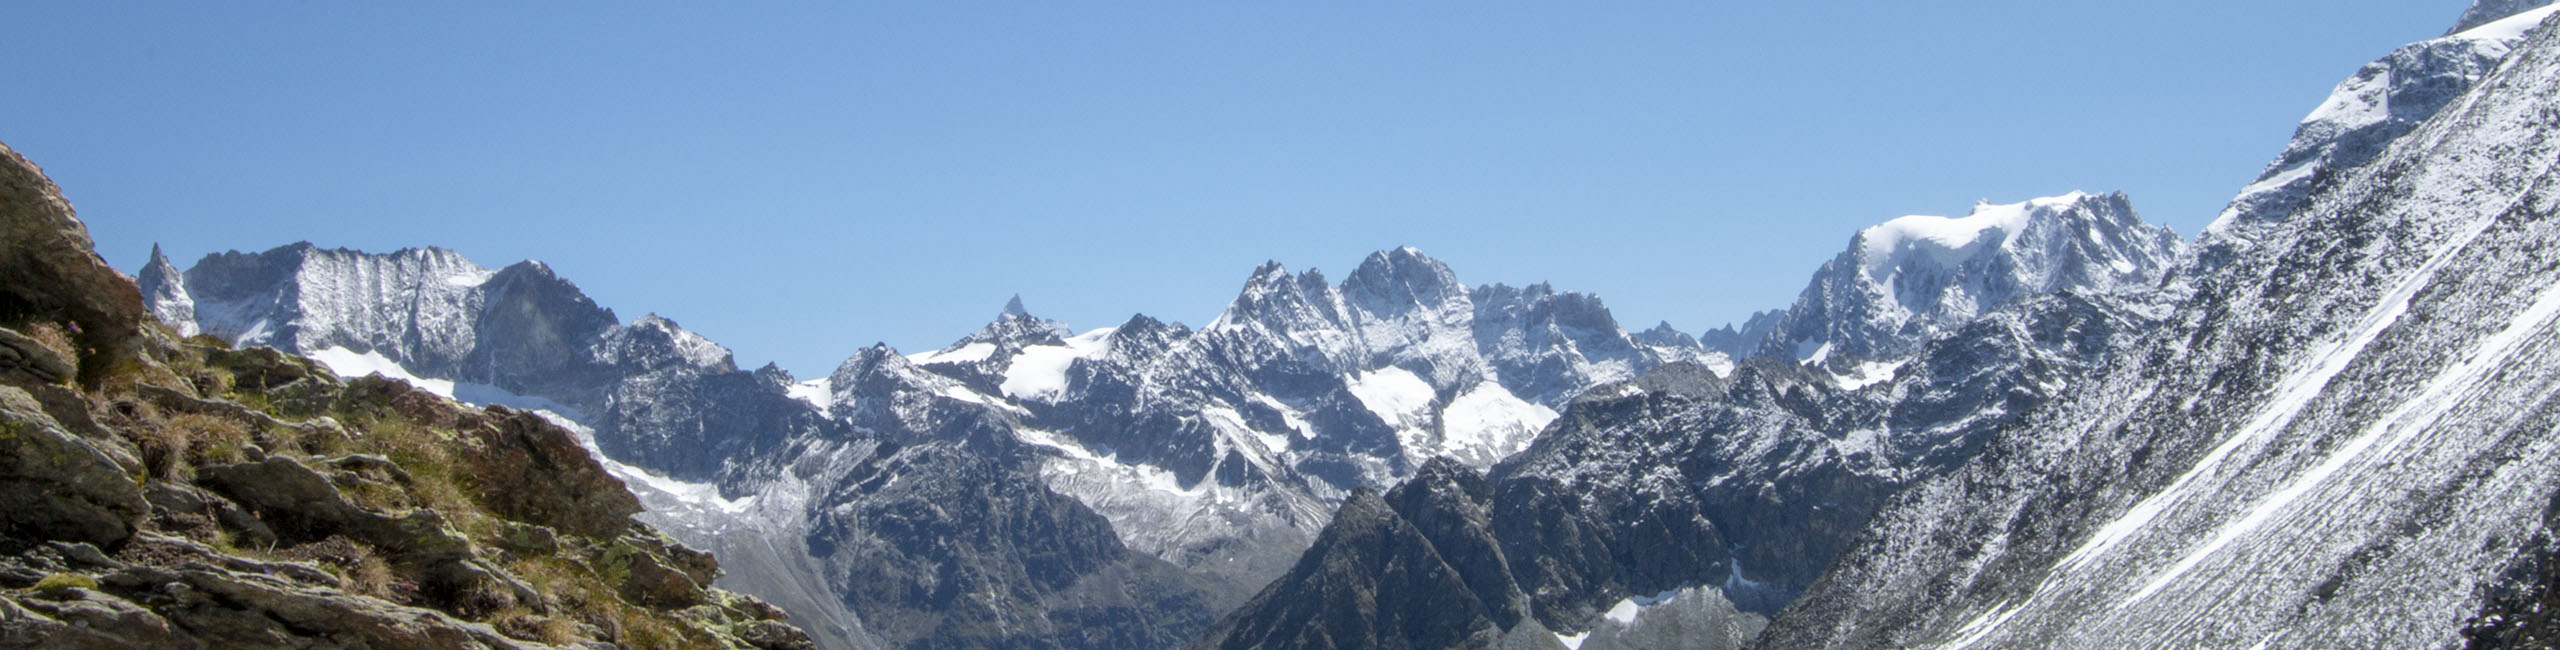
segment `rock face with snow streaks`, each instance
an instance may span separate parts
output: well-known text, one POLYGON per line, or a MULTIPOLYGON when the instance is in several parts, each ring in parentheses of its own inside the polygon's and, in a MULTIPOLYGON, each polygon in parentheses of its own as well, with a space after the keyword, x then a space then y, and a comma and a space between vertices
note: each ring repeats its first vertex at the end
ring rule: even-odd
POLYGON ((1481 468, 1525 446, 1563 403, 1590 386, 1625 379, 1668 362, 1724 362, 1686 337, 1640 338, 1623 330, 1595 297, 1538 286, 1465 286, 1446 265, 1408 247, 1375 253, 1336 285, 1318 271, 1292 272, 1275 262, 1255 269, 1227 310, 1197 331, 1139 315, 1119 326, 1072 335, 1012 304, 987 328, 942 350, 913 355, 914 364, 959 384, 938 389, 1016 416, 1025 440, 1051 452, 1043 472, 1053 486, 1106 514, 1130 545, 1250 591, 1286 570, 1324 524, 1336 504, 1356 489, 1384 489, 1409 476, 1428 458, 1447 454, 1481 468))
POLYGON ((1835 357, 1866 361, 1892 361, 1907 357, 1920 346, 1996 308, 2021 299, 2063 291, 2090 294, 2124 294, 2155 289, 2184 254, 2186 244, 2165 227, 2143 223, 2123 194, 2071 194, 2006 205, 1981 204, 1967 217, 1908 216, 1860 231, 1840 255, 1823 266, 1797 300, 1761 341, 1756 354, 1794 360, 1827 361, 1835 357))
POLYGON ((669 486, 643 492, 659 522, 733 559, 733 584, 795 609, 829 645, 903 645, 950 638, 961 647, 1107 647, 1177 641, 1288 567, 1352 490, 1390 487, 1433 455, 1455 455, 1480 468, 1524 446, 1565 402, 1586 388, 1673 362, 1723 362, 1687 337, 1629 335, 1595 298, 1536 285, 1467 287, 1443 264, 1409 248, 1379 252, 1335 286, 1318 273, 1264 266, 1222 315, 1198 331, 1139 315, 1120 326, 1077 334, 1010 301, 994 323, 942 350, 904 356, 881 346, 857 353, 827 378, 801 382, 774 368, 741 372, 724 349, 655 315, 623 324, 537 262, 491 271, 434 248, 375 255, 300 245, 257 254, 215 254, 182 275, 164 260, 151 269, 157 313, 234 340, 326 352, 358 374, 375 368, 453 382, 456 393, 549 408, 590 428, 602 454, 669 486), (917 492, 943 483, 988 486, 995 492, 917 492), (739 529, 803 544, 738 543, 739 529), (972 531, 958 548, 925 542, 954 531, 972 531), (959 575, 915 571, 915 566, 971 569, 959 575), (1014 631, 995 635, 962 633, 985 624, 1014 631), (1086 646, 1067 632, 1097 624, 1086 646), (1054 563, 1083 569, 1051 575, 1054 563))
POLYGON ((2524 37, 2526 30, 2549 14, 2548 0, 2481 0, 2447 36, 2404 46, 2369 64, 2344 81, 2299 125, 2293 139, 2257 180, 2245 188, 2200 237, 2200 254, 2208 268, 2219 264, 2254 242, 2273 235, 2265 231, 2304 209, 2311 195, 2380 155, 2388 145, 2414 129, 2461 96, 2496 67, 2524 37))
MULTIPOLYGON (((1917 357, 1875 383, 1857 384, 1821 369, 1766 357, 1747 361, 1726 377, 1689 363, 1661 367, 1629 382, 1604 385, 1576 400, 1530 448, 1496 465, 1487 477, 1442 458, 1387 496, 1395 516, 1431 539, 1430 553, 1385 551, 1369 546, 1319 543, 1285 576, 1221 623, 1194 647, 1328 647, 1327 642, 1395 636, 1387 621, 1432 620, 1483 637, 1538 633, 1577 643, 1634 644, 1676 627, 1703 632, 1684 641, 1694 647, 1738 647, 1765 619, 1801 591, 1863 526, 1869 513, 1900 485, 1956 467, 1990 435, 2067 389, 2070 378, 2107 363, 2106 353, 2148 328, 2148 317, 2109 298, 2061 294, 2011 305, 1923 348, 1917 357), (1437 587, 1392 583, 1399 575, 1345 568, 1374 565, 1447 573, 1437 587), (1400 593, 1399 598, 1346 599, 1344 594, 1400 593), (1321 626, 1321 633, 1296 631, 1301 624, 1321 626), (1478 603, 1476 612, 1450 603, 1478 603)), ((1336 520, 1320 539, 1393 533, 1370 517, 1336 520)))
POLYGON ((2293 216, 2268 225, 2255 245, 2199 281, 2198 294, 2119 365, 1989 447, 1974 465, 1906 492, 1827 576, 1773 625, 1763 647, 2441 647, 2461 642, 2460 631, 2510 579, 2540 583, 2560 440, 2551 395, 2560 392, 2560 246, 2560 194, 2554 193, 2553 97, 2560 97, 2560 33, 2545 23, 2489 75, 2370 161, 2316 189, 2293 216))

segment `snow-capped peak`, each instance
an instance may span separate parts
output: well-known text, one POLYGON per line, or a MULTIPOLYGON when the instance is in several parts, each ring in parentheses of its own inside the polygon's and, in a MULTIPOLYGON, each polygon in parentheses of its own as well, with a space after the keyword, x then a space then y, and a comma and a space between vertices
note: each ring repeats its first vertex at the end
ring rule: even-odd
POLYGON ((1054 344, 1073 333, 1063 321, 1038 318, 1029 312, 1018 294, 1010 299, 996 318, 978 332, 955 343, 941 352, 947 353, 982 344, 1008 349, 1037 344, 1054 344))
POLYGON ((155 316, 178 331, 179 336, 193 336, 200 331, 195 319, 195 302, 184 285, 183 274, 171 259, 164 254, 159 245, 155 243, 150 254, 150 261, 138 272, 137 281, 146 305, 155 316))
POLYGON ((2094 197, 2084 192, 2075 191, 2060 196, 2040 198, 2009 204, 1978 203, 1970 214, 1964 217, 1917 215, 1904 216, 1860 231, 1857 235, 1863 267, 1869 277, 1883 279, 1908 255, 1926 255, 1928 260, 1942 264, 1958 262, 1975 251, 1976 244, 1995 247, 2005 244, 2039 214, 2067 210, 2094 197))
POLYGON ((1843 353, 1864 360, 1885 360, 1913 353, 1918 345, 1995 308, 2029 296, 2065 290, 2098 293, 2151 290, 2184 254, 2185 244, 2168 228, 2143 223, 2123 193, 2101 195, 2077 192, 2007 204, 1980 203, 1967 217, 1905 216, 1859 231, 1846 251, 1819 270, 1798 301, 1759 344, 1756 354, 1808 360, 1843 353))

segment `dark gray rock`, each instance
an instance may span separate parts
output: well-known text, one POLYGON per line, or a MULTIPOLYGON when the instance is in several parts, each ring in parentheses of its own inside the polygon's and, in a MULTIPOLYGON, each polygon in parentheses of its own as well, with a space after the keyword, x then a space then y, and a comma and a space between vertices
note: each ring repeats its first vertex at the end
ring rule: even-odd
POLYGON ((69 540, 113 548, 130 536, 150 510, 134 475, 101 448, 101 443, 66 431, 33 396, 15 387, 0 386, 0 552, 14 552, 46 540, 69 540))
POLYGON ((10 329, 0 328, 0 382, 48 384, 64 382, 74 377, 77 368, 51 347, 33 338, 10 329))

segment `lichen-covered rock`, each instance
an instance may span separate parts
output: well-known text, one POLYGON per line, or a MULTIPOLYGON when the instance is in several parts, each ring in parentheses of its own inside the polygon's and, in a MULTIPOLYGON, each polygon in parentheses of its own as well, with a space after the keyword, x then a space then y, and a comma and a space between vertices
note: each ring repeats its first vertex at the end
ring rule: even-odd
POLYGON ((63 429, 25 390, 0 385, 0 551, 20 549, 44 540, 70 540, 111 547, 128 538, 149 509, 134 478, 96 445, 63 429))
POLYGON ((165 619, 134 603, 89 589, 73 588, 16 601, 0 598, 0 647, 70 650, 123 650, 133 648, 186 650, 206 647, 205 643, 177 632, 165 619))

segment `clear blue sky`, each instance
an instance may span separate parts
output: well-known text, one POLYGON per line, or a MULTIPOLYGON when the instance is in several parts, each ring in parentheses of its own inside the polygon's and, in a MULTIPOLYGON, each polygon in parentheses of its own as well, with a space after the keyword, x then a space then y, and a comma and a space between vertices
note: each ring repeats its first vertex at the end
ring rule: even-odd
POLYGON ((0 136, 63 184, 112 264, 134 271, 157 241, 184 265, 213 250, 260 250, 299 240, 378 251, 429 244, 456 249, 490 266, 541 258, 626 318, 657 311, 736 350, 745 366, 772 360, 809 377, 875 340, 912 352, 939 347, 980 327, 1017 291, 1035 313, 1091 329, 1140 313, 1201 325, 1223 308, 1255 265, 1270 258, 1340 276, 1372 250, 1412 244, 1450 263, 1468 283, 1543 281, 1600 295, 1631 328, 1667 319, 1692 333, 1790 302, 1807 277, 1860 227, 1905 214, 1960 214, 1978 199, 2008 202, 2077 190, 2129 192, 2144 215, 2191 235, 2256 174, 2336 82, 2398 44, 2439 35, 2465 7, 2461 0, 2170 0, 2143 2, 1961 1, 1942 2, 1378 3, 1365 2, 727 3, 22 2, 0 6, 0 56, 11 63, 0 106, 0 136))

